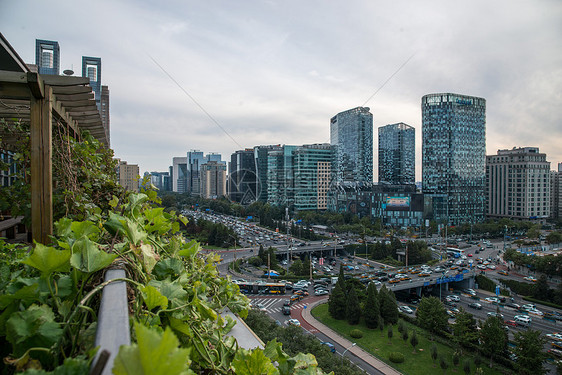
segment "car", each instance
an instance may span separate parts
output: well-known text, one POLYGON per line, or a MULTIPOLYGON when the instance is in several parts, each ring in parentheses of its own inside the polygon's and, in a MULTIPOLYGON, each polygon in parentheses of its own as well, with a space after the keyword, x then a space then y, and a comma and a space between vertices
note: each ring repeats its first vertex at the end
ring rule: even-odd
POLYGON ((400 281, 400 279, 398 279, 394 278, 388 281, 388 282, 392 284, 397 283, 401 282, 400 281))
POLYGON ((497 273, 505 276, 507 276, 510 274, 506 271, 504 270, 501 270, 497 271, 497 273))
POLYGON ((532 304, 525 304, 521 306, 521 309, 525 311, 532 310, 532 309, 536 309, 536 305, 532 304))
POLYGON ((290 297, 290 301, 294 303, 295 302, 297 302, 303 299, 304 297, 301 295, 295 294, 290 297))
POLYGON ((287 322, 288 325, 297 326, 295 327, 300 327, 301 324, 299 320, 295 319, 289 319, 287 322))
POLYGON ((510 302, 511 303, 507 303, 506 302, 505 307, 513 308, 512 309, 518 310, 522 307, 518 304, 514 303, 510 302))
POLYGON ((492 317, 497 317, 502 319, 503 321, 503 314, 495 312, 489 312, 488 311, 487 316, 492 317))
POLYGON ((303 296, 307 296, 310 294, 306 291, 302 290, 298 290, 294 292, 296 293, 294 294, 303 296))
POLYGON ((449 295, 445 298, 451 301, 458 302, 460 302, 460 297, 457 295, 449 295))
POLYGON ((537 309, 531 309, 527 310, 528 314, 536 315, 541 317, 545 314, 544 313, 537 309))
POLYGON ((536 282, 538 280, 535 277, 531 276, 526 276, 528 277, 524 277, 524 280, 532 282, 536 282))
POLYGON ((501 301, 496 297, 489 297, 485 298, 486 301, 491 303, 493 304, 497 304, 501 301))
POLYGON ((469 257, 473 257, 473 254, 469 253, 466 255, 469 257))
POLYGON ((448 306, 455 307, 458 305, 454 302, 448 299, 445 299, 445 301, 443 301, 443 304, 448 306))
POLYGON ((283 315, 291 315, 291 310, 290 306, 284 306, 283 305, 282 310, 283 315))
POLYGON ((336 349, 334 345, 332 343, 328 342, 322 342, 321 345, 323 345, 327 346, 330 351, 330 352, 335 353, 336 353, 336 349))
POLYGON ((323 289, 318 289, 314 292, 315 296, 320 296, 327 295, 330 293, 327 290, 323 289))
POLYGON ((523 326, 527 326, 532 322, 531 318, 527 315, 515 315, 514 318, 515 322, 519 325, 523 326))
POLYGON ((473 303, 469 303, 468 306, 469 307, 480 310, 482 309, 482 305, 481 304, 476 302, 471 302, 473 303))
POLYGON ((399 305, 399 310, 405 313, 409 314, 413 314, 414 312, 410 307, 405 305, 401 305, 400 307, 399 305))
POLYGON ((546 334, 547 337, 554 340, 558 341, 562 341, 562 333, 552 333, 550 334, 546 334))
POLYGON ((510 326, 516 327, 517 325, 515 321, 513 320, 508 320, 504 322, 505 325, 510 326))
POLYGON ((456 319, 456 315, 450 310, 446 310, 446 312, 449 316, 449 317, 454 319, 455 317, 456 319))
POLYGON ((496 268, 496 266, 491 264, 487 265, 487 268, 493 270, 497 269, 496 268))
POLYGON ((292 303, 291 299, 285 299, 283 303, 283 306, 290 306, 292 303))

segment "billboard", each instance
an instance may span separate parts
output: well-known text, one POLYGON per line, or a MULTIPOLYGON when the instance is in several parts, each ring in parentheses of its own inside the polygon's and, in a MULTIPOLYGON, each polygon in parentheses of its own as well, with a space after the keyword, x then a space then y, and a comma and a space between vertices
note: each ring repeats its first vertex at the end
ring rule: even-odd
POLYGON ((410 210, 410 200, 411 200, 410 196, 401 196, 395 197, 391 196, 387 196, 386 199, 385 203, 386 207, 386 210, 391 211, 406 211, 410 210))

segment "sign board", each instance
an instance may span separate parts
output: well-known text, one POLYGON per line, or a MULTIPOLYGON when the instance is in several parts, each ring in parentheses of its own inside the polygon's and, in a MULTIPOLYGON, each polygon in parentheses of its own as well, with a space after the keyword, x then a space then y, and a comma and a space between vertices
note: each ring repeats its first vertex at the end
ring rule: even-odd
POLYGON ((498 297, 500 293, 500 286, 498 285, 496 285, 495 292, 498 297))

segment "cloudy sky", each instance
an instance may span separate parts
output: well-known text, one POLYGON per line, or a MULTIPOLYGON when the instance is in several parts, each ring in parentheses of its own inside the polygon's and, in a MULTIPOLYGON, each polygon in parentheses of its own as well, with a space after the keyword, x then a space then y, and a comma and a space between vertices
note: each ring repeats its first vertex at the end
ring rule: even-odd
MULTIPOLYGON (((402 121, 416 128, 416 177, 421 180, 421 97, 427 93, 451 92, 482 97, 487 100, 487 154, 495 154, 498 149, 536 145, 546 154, 553 170, 562 158, 562 0, 441 1, 291 0, 248 1, 218 0, 165 0, 159 1, 127 0, 64 1, 2 0, 0 4, 0 30, 26 62, 35 63, 35 39, 57 40, 61 49, 61 71, 72 67, 77 75, 81 75, 81 55, 102 58, 102 83, 110 87, 111 144, 116 156, 140 166, 141 171, 166 171, 174 156, 183 156, 191 149, 222 153, 224 161, 234 150, 264 144, 303 144, 329 142, 329 120, 336 113, 362 105, 370 107, 374 117, 375 145, 378 127, 402 121)), ((377 149, 374 153, 376 180, 377 149)))

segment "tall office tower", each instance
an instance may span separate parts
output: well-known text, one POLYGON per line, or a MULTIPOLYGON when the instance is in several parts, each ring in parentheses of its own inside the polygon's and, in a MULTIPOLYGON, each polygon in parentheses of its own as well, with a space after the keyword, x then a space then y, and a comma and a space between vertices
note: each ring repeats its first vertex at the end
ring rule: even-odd
POLYGON ((222 161, 222 157, 220 153, 216 153, 212 152, 205 155, 204 160, 206 162, 213 161, 226 165, 226 161, 222 161))
POLYGON ((82 77, 86 77, 90 79, 90 85, 92 89, 98 110, 102 111, 101 110, 101 58, 96 57, 92 57, 82 56, 82 77))
POLYGON ((327 196, 330 182, 331 164, 333 156, 331 144, 312 144, 297 147, 293 153, 294 194, 294 208, 297 210, 323 210, 327 208, 327 196))
POLYGON ((36 39, 36 64, 38 67, 38 74, 55 75, 60 75, 60 50, 58 42, 54 41, 42 40, 36 39))
POLYGON ((260 146, 254 146, 254 157, 256 169, 257 187, 256 191, 258 195, 257 198, 259 201, 266 202, 268 201, 268 178, 267 174, 268 168, 268 153, 271 151, 278 151, 282 150, 282 145, 262 145, 260 146))
POLYGON ((293 205, 294 201, 294 181, 293 154, 298 146, 283 145, 280 150, 272 150, 268 152, 268 170, 267 175, 268 203, 278 206, 288 207, 293 205))
POLYGON ((108 86, 102 84, 101 88, 100 109, 100 113, 103 126, 108 142, 108 149, 110 146, 110 126, 109 95, 109 91, 108 86))
POLYGON ((337 185, 350 186, 355 186, 359 187, 372 185, 373 179, 373 116, 369 111, 369 107, 359 107, 339 113, 330 119, 330 144, 335 147, 334 158, 332 165, 332 173, 334 174, 333 183, 337 185))
POLYGON ((169 183, 169 172, 145 172, 145 176, 149 175, 151 184, 159 190, 164 191, 168 191, 170 190, 168 185, 169 183))
POLYGON ((195 195, 200 195, 200 166, 205 162, 205 158, 203 152, 198 150, 192 150, 187 152, 187 157, 186 192, 195 195))
POLYGON ((515 220, 531 220, 543 222, 550 216, 550 162, 546 162, 546 154, 540 153, 538 147, 522 147, 509 150, 498 150, 497 155, 490 155, 486 157, 486 175, 487 215, 492 218, 507 218, 515 220))
POLYGON ((172 192, 185 193, 187 190, 187 157, 173 157, 172 170, 172 175, 171 173, 172 181, 172 192))
POLYGON ((139 170, 139 166, 135 164, 129 164, 125 161, 119 160, 118 163, 117 169, 119 184, 126 189, 130 191, 137 192, 139 191, 139 183, 140 177, 139 170))
POLYGON ((444 212, 435 212, 436 217, 445 218, 450 225, 483 221, 485 211, 485 151, 486 101, 482 98, 468 96, 449 93, 423 95, 421 104, 422 114, 422 177, 423 193, 445 196, 444 212))
POLYGON ((400 185, 415 184, 415 128, 403 123, 397 123, 378 128, 378 152, 379 156, 378 165, 378 179, 379 183, 386 183, 396 185, 400 185))
POLYGON ((201 197, 208 199, 214 199, 226 195, 226 166, 224 163, 220 163, 216 161, 207 161, 200 166, 201 193, 201 197))
POLYGON ((258 193, 257 189, 258 187, 256 175, 256 169, 253 149, 247 149, 243 150, 238 150, 231 155, 231 160, 229 164, 229 170, 227 184, 228 195, 231 200, 245 205, 249 205, 257 200, 258 193))
POLYGON ((550 187, 551 205, 551 218, 557 220, 561 219, 562 211, 562 163, 558 163, 558 171, 551 171, 550 173, 551 189, 550 187))

